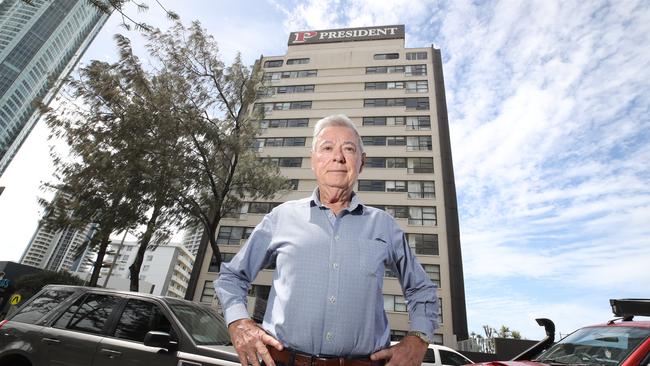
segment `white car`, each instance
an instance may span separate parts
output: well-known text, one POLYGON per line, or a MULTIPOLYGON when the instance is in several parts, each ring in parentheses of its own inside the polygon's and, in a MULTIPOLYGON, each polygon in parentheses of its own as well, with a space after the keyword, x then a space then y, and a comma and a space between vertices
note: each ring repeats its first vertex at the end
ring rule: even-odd
MULTIPOLYGON (((434 344, 430 344, 424 358, 422 365, 429 366, 457 366, 469 364, 475 363, 468 358, 451 348, 445 346, 434 344)), ((399 342, 391 342, 391 346, 398 343, 399 342)))

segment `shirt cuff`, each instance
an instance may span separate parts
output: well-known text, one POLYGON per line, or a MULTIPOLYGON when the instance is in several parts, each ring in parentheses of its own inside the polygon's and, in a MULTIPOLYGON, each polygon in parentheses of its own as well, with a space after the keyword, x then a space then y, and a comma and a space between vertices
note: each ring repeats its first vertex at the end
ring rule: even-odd
POLYGON ((224 310, 224 317, 227 325, 237 320, 246 318, 250 318, 250 317, 245 304, 241 303, 237 303, 224 310))

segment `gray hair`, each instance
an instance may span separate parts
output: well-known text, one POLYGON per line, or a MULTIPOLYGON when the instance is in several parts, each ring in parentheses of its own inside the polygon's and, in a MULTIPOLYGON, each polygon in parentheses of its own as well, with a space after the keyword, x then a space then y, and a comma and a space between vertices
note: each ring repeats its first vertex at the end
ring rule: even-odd
POLYGON ((358 145, 361 153, 364 153, 364 148, 363 143, 358 130, 355 124, 346 116, 342 114, 338 114, 325 117, 321 119, 315 124, 313 133, 312 144, 312 151, 315 151, 317 138, 324 128, 332 126, 338 126, 350 128, 356 134, 358 141, 358 145))

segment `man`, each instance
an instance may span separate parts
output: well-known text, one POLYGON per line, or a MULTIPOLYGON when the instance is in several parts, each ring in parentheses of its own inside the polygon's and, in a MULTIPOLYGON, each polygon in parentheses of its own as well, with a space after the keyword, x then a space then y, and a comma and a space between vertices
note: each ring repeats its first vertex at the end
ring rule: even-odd
POLYGON ((219 279, 215 283, 216 292, 221 302, 232 341, 238 353, 242 366, 259 365, 259 358, 268 366, 342 366, 369 366, 373 365, 408 366, 420 365, 436 326, 438 306, 435 286, 412 254, 404 235, 393 218, 384 211, 363 205, 353 189, 366 157, 359 134, 353 122, 343 115, 334 115, 318 121, 314 129, 311 157, 311 166, 316 176, 317 188, 310 198, 285 202, 268 214, 251 234, 247 243, 230 262, 222 265, 219 279), (402 285, 408 308, 412 331, 398 344, 389 348, 390 331, 383 307, 382 285, 385 266, 396 273, 402 285), (259 271, 274 262, 276 266, 262 329, 250 319, 246 307, 247 290, 259 271))

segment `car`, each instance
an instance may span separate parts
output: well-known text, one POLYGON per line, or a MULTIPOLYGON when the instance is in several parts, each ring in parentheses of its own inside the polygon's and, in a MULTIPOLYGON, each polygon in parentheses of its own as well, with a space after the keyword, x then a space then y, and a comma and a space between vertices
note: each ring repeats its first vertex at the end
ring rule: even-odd
MULTIPOLYGON (((465 356, 453 349, 452 348, 436 344, 430 344, 424 358, 422 365, 425 366, 458 366, 468 364, 472 364, 475 363, 465 356)), ((391 346, 396 344, 399 342, 391 342, 391 346)))
POLYGON ((525 366, 548 365, 589 365, 612 366, 650 366, 650 321, 633 319, 637 316, 650 316, 650 299, 611 299, 610 304, 614 314, 617 318, 602 324, 588 326, 578 329, 554 344, 554 325, 549 319, 537 319, 538 323, 545 326, 547 337, 519 355, 508 361, 494 361, 477 364, 484 366, 525 366))
POLYGON ((47 285, 22 306, 15 314, 0 322, 0 365, 23 366, 67 365, 74 366, 137 365, 174 366, 209 365, 236 366, 240 364, 234 348, 229 346, 230 338, 222 317, 209 307, 185 300, 139 293, 78 286, 47 285))

